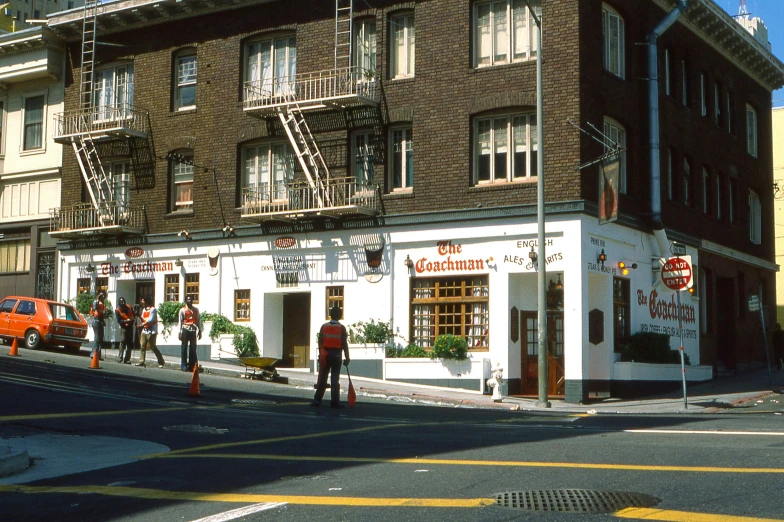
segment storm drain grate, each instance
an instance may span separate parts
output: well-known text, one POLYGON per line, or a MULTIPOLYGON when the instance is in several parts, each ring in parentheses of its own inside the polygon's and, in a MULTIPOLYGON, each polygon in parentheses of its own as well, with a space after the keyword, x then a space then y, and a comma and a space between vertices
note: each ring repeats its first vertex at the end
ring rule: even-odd
POLYGON ((608 513, 631 507, 650 507, 655 505, 660 501, 653 497, 636 493, 599 491, 576 489, 563 489, 561 490, 542 490, 507 492, 495 494, 496 506, 531 511, 571 512, 594 513, 608 513))
POLYGON ((273 405, 277 404, 275 401, 258 399, 232 399, 232 403, 245 404, 254 404, 269 405, 273 405))

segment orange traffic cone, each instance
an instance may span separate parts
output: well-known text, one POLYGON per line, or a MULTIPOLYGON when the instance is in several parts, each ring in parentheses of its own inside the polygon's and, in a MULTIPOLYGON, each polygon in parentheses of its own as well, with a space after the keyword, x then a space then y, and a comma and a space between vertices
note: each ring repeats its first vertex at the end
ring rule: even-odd
POLYGON ((89 368, 92 369, 100 369, 99 360, 99 351, 95 350, 92 357, 91 363, 89 368))
POLYGON ((9 355, 12 356, 19 356, 18 349, 18 342, 17 338, 14 338, 12 342, 12 343, 9 355))
POLYGON ((199 387, 199 373, 198 364, 194 365, 192 380, 189 392, 189 396, 200 396, 199 387))

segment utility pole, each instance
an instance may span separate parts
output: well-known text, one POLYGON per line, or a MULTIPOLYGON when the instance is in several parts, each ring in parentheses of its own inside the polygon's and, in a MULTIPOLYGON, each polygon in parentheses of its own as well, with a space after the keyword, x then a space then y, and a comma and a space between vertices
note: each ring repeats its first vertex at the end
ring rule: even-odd
POLYGON ((524 1, 537 27, 537 67, 536 74, 537 106, 537 217, 538 234, 537 239, 538 247, 536 264, 538 276, 537 284, 538 332, 538 398, 536 406, 550 409, 551 405, 548 399, 548 376, 547 317, 546 284, 545 224, 543 130, 543 107, 542 64, 543 60, 542 47, 542 27, 541 20, 531 4, 531 0, 524 1))

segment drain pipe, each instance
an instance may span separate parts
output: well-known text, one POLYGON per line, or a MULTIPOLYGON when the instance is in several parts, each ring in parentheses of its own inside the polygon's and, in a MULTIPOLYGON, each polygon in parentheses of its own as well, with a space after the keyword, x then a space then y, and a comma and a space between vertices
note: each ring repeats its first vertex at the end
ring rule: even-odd
POLYGON ((676 5, 651 33, 647 36, 648 50, 649 117, 649 133, 651 180, 651 214, 653 233, 660 251, 660 256, 669 256, 669 242, 664 227, 661 214, 661 170, 660 147, 658 66, 658 38, 668 30, 677 20, 687 7, 688 0, 678 0, 676 5))

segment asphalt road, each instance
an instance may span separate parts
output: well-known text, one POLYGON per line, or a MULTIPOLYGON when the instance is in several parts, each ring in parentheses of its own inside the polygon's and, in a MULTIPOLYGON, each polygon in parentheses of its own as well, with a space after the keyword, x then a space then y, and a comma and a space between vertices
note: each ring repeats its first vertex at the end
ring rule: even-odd
POLYGON ((0 438, 26 442, 34 463, 28 471, 0 479, 0 514, 7 521, 127 520, 132 521, 204 520, 353 521, 618 520, 719 521, 784 520, 784 416, 775 413, 659 416, 579 415, 565 413, 505 411, 413 405, 365 398, 352 409, 311 408, 312 390, 203 374, 199 397, 188 397, 191 375, 170 369, 138 368, 104 361, 102 370, 87 370, 88 358, 43 352, 24 352, 22 358, 0 357, 0 438), (497 497, 530 502, 530 510, 497 506, 497 497), (595 506, 605 509, 603 515, 578 511, 595 506), (637 501, 650 507, 628 507, 637 501))

